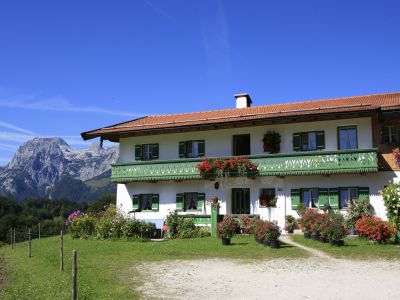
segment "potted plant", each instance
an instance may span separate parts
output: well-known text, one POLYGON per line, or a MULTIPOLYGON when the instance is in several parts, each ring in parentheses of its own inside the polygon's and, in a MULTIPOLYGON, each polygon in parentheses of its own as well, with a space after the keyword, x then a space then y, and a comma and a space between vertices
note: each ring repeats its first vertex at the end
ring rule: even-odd
POLYGON ((224 219, 220 222, 218 223, 217 228, 217 233, 218 237, 222 239, 222 245, 230 245, 230 241, 231 239, 235 234, 237 226, 232 217, 228 215, 225 215, 224 219))
POLYGON ((242 214, 242 215, 239 216, 239 219, 238 219, 241 232, 241 233, 246 234, 250 234, 251 232, 251 218, 247 215, 242 214))
POLYGON ((266 221, 265 240, 269 241, 269 246, 272 248, 279 248, 280 244, 279 243, 278 237, 279 238, 281 234, 281 230, 279 226, 277 225, 276 221, 270 222, 266 221))
POLYGON ((329 214, 325 214, 321 215, 323 216, 321 221, 319 225, 319 242, 324 243, 328 242, 327 234, 327 230, 330 223, 330 218, 329 214))
POLYGON ((335 214, 334 214, 330 217, 330 221, 327 228, 325 233, 331 245, 337 246, 341 246, 344 245, 344 240, 343 240, 347 233, 347 231, 344 224, 344 220, 343 216, 339 213, 335 214))
POLYGON ((291 215, 287 215, 285 218, 285 229, 287 232, 292 234, 296 225, 296 219, 291 215))
POLYGON ((262 243, 264 239, 264 234, 263 236, 260 232, 259 234, 260 230, 260 229, 264 222, 259 217, 257 218, 252 220, 251 225, 251 231, 254 235, 256 242, 261 243, 262 243))
POLYGON ((300 220, 300 222, 302 229, 305 238, 311 238, 312 227, 316 218, 318 217, 318 211, 317 213, 314 209, 308 208, 307 208, 304 213, 300 220))
POLYGON ((278 153, 280 150, 281 137, 279 133, 274 131, 268 131, 265 135, 264 133, 263 144, 264 152, 268 152, 272 154, 274 153, 278 153))

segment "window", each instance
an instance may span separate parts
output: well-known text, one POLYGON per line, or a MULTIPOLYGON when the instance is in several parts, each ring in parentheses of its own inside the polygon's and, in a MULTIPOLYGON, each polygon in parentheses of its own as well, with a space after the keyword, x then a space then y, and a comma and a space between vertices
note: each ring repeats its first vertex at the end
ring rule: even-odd
POLYGON ((259 197, 260 204, 259 202, 260 207, 268 207, 271 200, 276 196, 274 188, 268 188, 264 189, 261 189, 260 194, 260 199, 259 197))
POLYGON ((349 207, 350 201, 357 201, 359 197, 359 192, 357 187, 353 187, 349 188, 340 188, 339 198, 340 202, 340 208, 345 208, 349 207))
POLYGON ((141 206, 141 210, 152 210, 152 198, 153 194, 142 194, 141 197, 140 201, 141 206))
POLYGON ((184 141, 179 143, 179 157, 182 158, 192 158, 201 157, 205 155, 205 144, 204 140, 197 140, 193 141, 184 141))
POLYGON ((311 151, 320 150, 325 148, 325 136, 324 131, 313 131, 315 132, 310 132, 294 133, 293 136, 293 150, 296 151, 311 151))
POLYGON ((196 193, 185 193, 185 202, 184 204, 185 210, 197 210, 197 204, 198 194, 196 193))
POLYGON ((232 154, 235 156, 250 155, 250 134, 244 134, 240 135, 234 135, 233 138, 233 145, 232 154))
POLYGON ((158 211, 159 209, 159 195, 157 194, 137 194, 132 196, 132 210, 135 211, 158 211))
POLYGON ((339 150, 345 150, 358 149, 357 140, 357 128, 355 127, 339 127, 338 130, 338 140, 339 150))
POLYGON ((387 126, 382 128, 382 143, 385 144, 393 144, 391 143, 398 144, 400 141, 400 128, 398 127, 387 126))
POLYGON ((187 193, 178 193, 176 196, 176 209, 180 211, 191 211, 195 210, 199 211, 203 211, 205 204, 205 193, 189 192, 187 193))
POLYGON ((317 149, 316 140, 316 132, 310 132, 308 133, 302 133, 301 136, 301 150, 304 151, 312 151, 317 149))
POLYGON ((302 202, 304 203, 306 207, 311 208, 318 208, 319 206, 319 194, 318 189, 314 188, 312 189, 302 189, 301 197, 302 202))
POLYGON ((136 145, 135 148, 135 160, 139 161, 140 160, 146 161, 150 160, 154 160, 159 158, 159 144, 143 144, 141 145, 136 145))

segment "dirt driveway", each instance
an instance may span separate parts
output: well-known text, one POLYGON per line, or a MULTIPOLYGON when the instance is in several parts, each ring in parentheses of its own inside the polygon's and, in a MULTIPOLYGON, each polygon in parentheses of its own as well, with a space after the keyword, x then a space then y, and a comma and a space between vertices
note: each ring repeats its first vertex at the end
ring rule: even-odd
POLYGON ((139 270, 148 278, 147 282, 140 288, 145 298, 154 299, 292 299, 400 299, 400 261, 395 262, 381 261, 353 261, 317 256, 305 259, 276 259, 268 261, 254 262, 245 262, 230 260, 213 259, 189 261, 178 261, 144 264, 139 266, 139 270))

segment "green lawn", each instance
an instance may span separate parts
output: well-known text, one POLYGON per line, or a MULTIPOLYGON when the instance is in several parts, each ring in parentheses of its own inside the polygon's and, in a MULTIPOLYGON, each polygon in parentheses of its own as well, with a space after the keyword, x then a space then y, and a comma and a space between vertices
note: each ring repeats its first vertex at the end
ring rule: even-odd
POLYGON ((6 267, 0 262, 0 278, 6 278, 6 282, 0 289, 0 299, 71 299, 71 258, 72 250, 76 249, 78 253, 78 299, 131 299, 139 296, 134 289, 143 279, 134 269, 135 264, 147 261, 180 260, 217 257, 239 259, 244 261, 285 257, 308 257, 307 253, 300 249, 285 245, 279 249, 271 249, 256 243, 252 236, 239 236, 232 238, 232 246, 222 246, 220 240, 216 238, 205 238, 182 240, 171 240, 160 242, 104 241, 92 239, 88 240, 75 240, 66 235, 64 239, 65 257, 65 272, 59 272, 59 238, 55 237, 32 241, 32 258, 27 258, 27 242, 16 244, 16 249, 11 250, 10 246, 0 248, 0 258, 5 261, 6 267))
POLYGON ((400 259, 400 245, 384 244, 372 244, 367 241, 368 240, 356 238, 352 239, 346 238, 345 241, 345 245, 341 247, 332 246, 328 243, 322 243, 310 239, 306 239, 301 235, 291 235, 293 241, 297 242, 303 245, 313 248, 321 250, 330 255, 337 258, 360 259, 360 260, 375 259, 388 259, 386 260, 400 259))

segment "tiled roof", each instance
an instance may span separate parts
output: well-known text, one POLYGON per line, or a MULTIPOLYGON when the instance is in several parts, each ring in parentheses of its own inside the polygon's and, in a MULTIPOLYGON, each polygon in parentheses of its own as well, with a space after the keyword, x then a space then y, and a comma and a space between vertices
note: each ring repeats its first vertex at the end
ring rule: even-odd
POLYGON ((230 123, 234 122, 258 120, 287 117, 316 115, 360 111, 374 110, 380 108, 384 110, 396 109, 400 109, 400 92, 379 94, 328 99, 267 105, 236 109, 237 108, 229 109, 166 115, 148 116, 82 133, 82 136, 85 140, 105 135, 164 129, 171 129, 179 127, 199 126, 201 125, 230 123))

